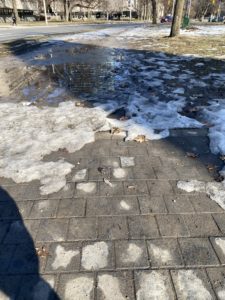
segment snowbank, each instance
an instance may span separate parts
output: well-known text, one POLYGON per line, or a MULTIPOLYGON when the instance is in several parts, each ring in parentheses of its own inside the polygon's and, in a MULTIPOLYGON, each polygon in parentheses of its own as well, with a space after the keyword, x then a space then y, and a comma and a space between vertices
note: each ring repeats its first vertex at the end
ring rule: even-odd
POLYGON ((211 105, 208 108, 204 110, 204 116, 209 123, 212 127, 209 130, 210 145, 211 151, 215 154, 220 154, 225 155, 225 99, 220 99, 212 102, 211 101, 211 105))

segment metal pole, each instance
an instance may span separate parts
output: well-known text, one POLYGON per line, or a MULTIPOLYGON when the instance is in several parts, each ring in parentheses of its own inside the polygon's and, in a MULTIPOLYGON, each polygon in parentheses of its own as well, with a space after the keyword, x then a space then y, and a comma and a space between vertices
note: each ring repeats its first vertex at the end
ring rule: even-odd
POLYGON ((48 24, 47 15, 46 7, 46 3, 45 0, 43 0, 44 13, 45 17, 45 21, 46 25, 48 24))

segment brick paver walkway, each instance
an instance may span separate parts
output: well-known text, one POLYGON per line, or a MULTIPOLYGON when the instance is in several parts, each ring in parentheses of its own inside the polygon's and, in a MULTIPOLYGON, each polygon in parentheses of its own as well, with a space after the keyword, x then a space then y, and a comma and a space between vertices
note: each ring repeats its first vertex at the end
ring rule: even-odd
POLYGON ((1 240, 0 251, 0 290, 14 299, 53 299, 58 297, 50 289, 51 285, 60 299, 116 299, 224 299, 225 291, 225 248, 225 212, 205 194, 188 194, 176 188, 178 180, 196 179, 206 181, 213 180, 206 167, 207 164, 220 164, 217 158, 209 153, 208 140, 204 131, 181 130, 174 133, 170 139, 142 143, 126 142, 106 134, 97 134, 95 143, 86 145, 81 151, 71 154, 63 150, 50 155, 46 160, 58 159, 62 157, 76 165, 64 190, 46 197, 40 195, 38 181, 27 184, 16 184, 4 178, 0 179, 1 190, 0 197, 0 211, 1 221, 0 236, 1 240), (186 156, 187 151, 198 153, 199 157, 195 159, 186 156))

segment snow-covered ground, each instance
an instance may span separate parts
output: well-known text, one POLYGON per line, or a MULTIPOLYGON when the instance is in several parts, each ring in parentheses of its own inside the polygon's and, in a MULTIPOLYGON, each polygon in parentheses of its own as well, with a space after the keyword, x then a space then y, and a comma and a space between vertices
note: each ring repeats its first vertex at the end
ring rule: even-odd
MULTIPOLYGON (((192 78, 193 72, 185 70, 178 76, 180 69, 179 61, 192 61, 193 57, 188 56, 178 57, 172 57, 163 53, 158 53, 153 57, 145 59, 142 54, 133 54, 131 62, 113 62, 121 72, 117 77, 118 82, 130 79, 132 72, 138 72, 138 79, 141 85, 149 89, 149 96, 136 90, 132 90, 133 94, 128 96, 124 103, 109 99, 103 103, 94 102, 95 108, 78 107, 72 102, 61 103, 58 107, 45 107, 41 109, 28 103, 0 103, 0 176, 10 178, 17 182, 28 182, 39 179, 42 185, 41 190, 42 194, 47 194, 55 192, 66 186, 66 175, 70 173, 74 166, 66 161, 46 162, 42 160, 44 156, 60 149, 67 149, 70 153, 80 149, 87 143, 94 141, 94 135, 95 131, 108 130, 116 126, 127 133, 127 140, 133 140, 139 135, 145 135, 147 139, 161 139, 169 136, 169 129, 178 128, 199 128, 204 125, 196 120, 185 116, 180 113, 186 104, 188 94, 191 88, 200 87, 204 88, 211 84, 219 87, 223 85, 225 74, 212 74, 207 77, 198 79, 192 78), (126 105, 126 119, 120 120, 108 118, 109 114, 126 105), (176 79, 176 85, 167 86, 166 81, 176 79)), ((57 40, 57 42, 76 42, 83 43, 93 41, 101 44, 105 39, 112 38, 123 42, 130 39, 147 39, 156 35, 166 35, 169 31, 168 27, 139 27, 121 30, 111 28, 88 33, 67 36, 57 40)), ((211 143, 212 152, 225 154, 225 128, 224 124, 225 106, 225 101, 215 99, 203 112, 203 119, 212 125, 209 131, 211 143)), ((211 34, 225 33, 225 26, 210 26, 211 34)), ((197 31, 185 33, 186 34, 209 34, 209 26, 202 27, 197 31)), ((58 92, 48 95, 51 99, 56 95, 61 96, 58 92)), ((49 44, 53 46, 56 41, 52 39, 49 44)), ((211 186, 206 189, 216 191, 211 186)), ((202 62, 198 67, 205 67, 202 62)), ((193 101, 197 100, 193 95, 193 101)))

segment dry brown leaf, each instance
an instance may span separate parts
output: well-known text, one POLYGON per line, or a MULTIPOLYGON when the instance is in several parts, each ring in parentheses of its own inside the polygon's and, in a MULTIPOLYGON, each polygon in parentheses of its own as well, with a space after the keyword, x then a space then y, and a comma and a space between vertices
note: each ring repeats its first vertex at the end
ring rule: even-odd
POLYGON ((190 152, 186 152, 186 156, 190 158, 197 158, 198 156, 198 154, 190 152))
POLYGON ((111 130, 111 134, 118 134, 122 132, 122 130, 121 129, 117 127, 113 127, 111 130))
POLYGON ((135 139, 134 137, 134 141, 139 142, 137 143, 142 143, 147 141, 147 139, 145 135, 138 135, 135 139))
POLYGON ((46 246, 41 246, 43 247, 38 247, 36 248, 36 252, 39 257, 47 257, 49 254, 48 250, 44 247, 46 246))

